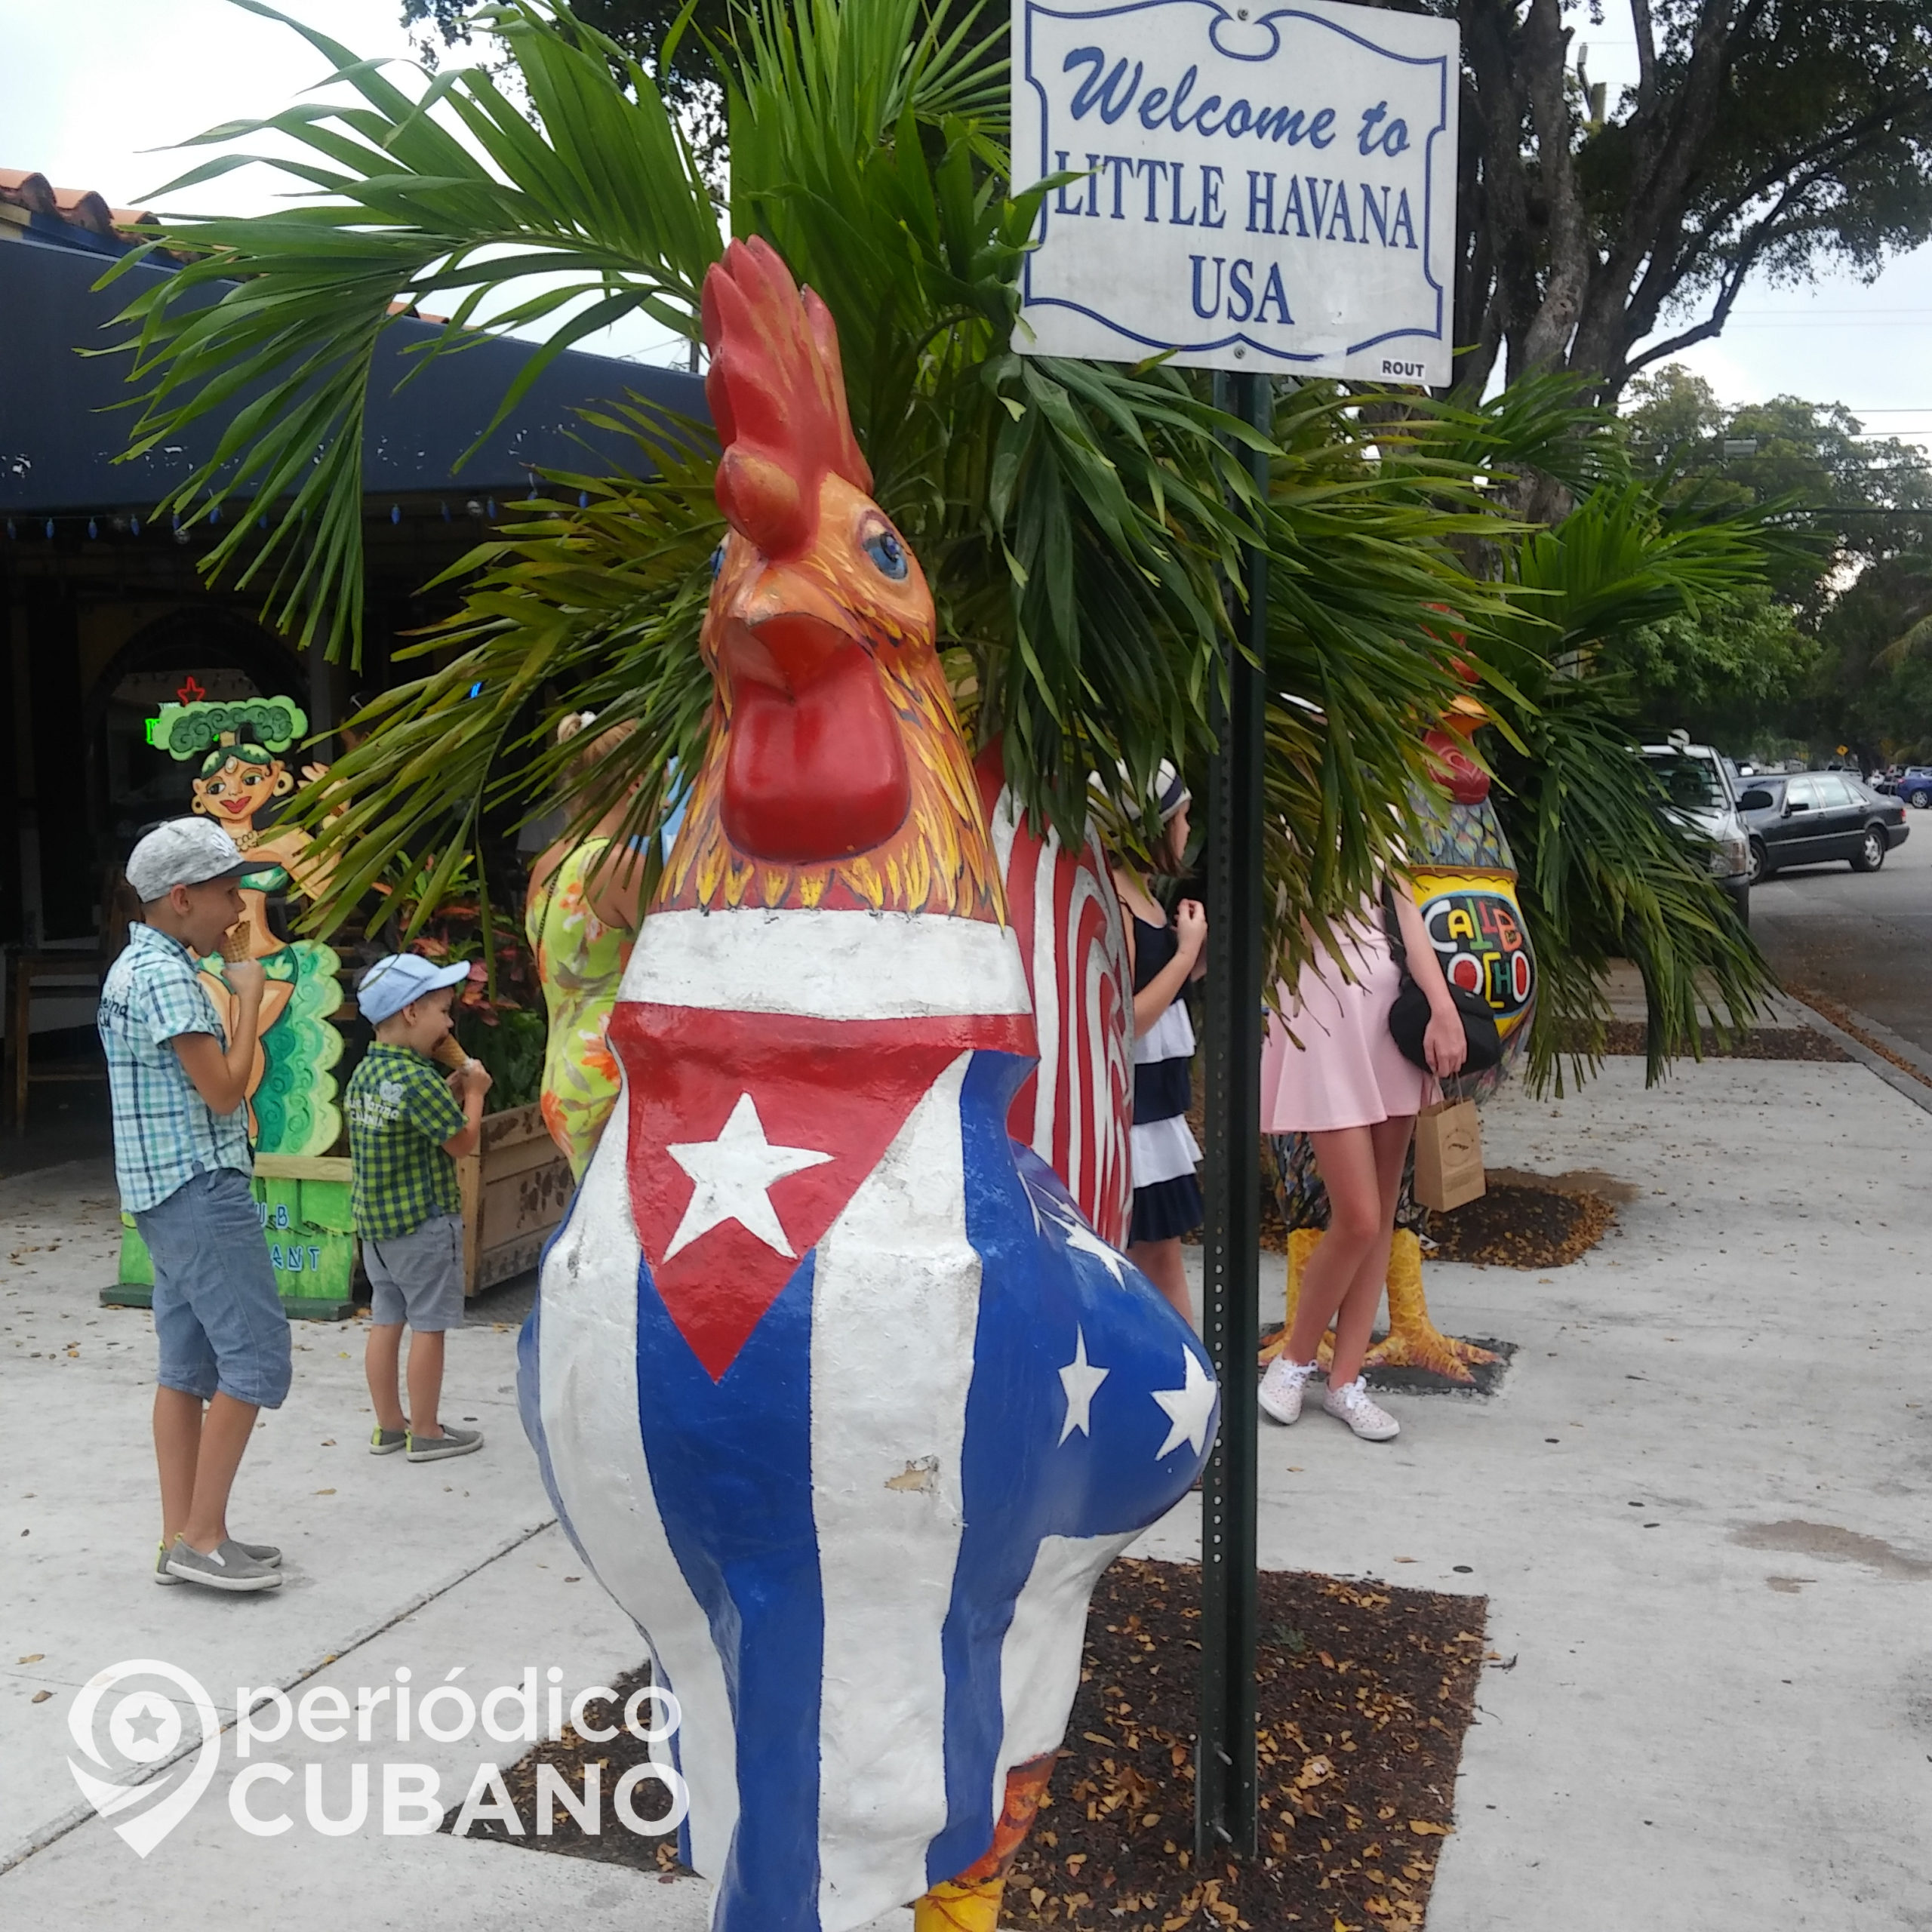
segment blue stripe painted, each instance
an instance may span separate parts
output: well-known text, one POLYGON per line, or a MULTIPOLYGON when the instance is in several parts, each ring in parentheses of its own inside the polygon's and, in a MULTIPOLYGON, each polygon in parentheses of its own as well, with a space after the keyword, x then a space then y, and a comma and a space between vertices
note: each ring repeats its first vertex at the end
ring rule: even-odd
POLYGON ((1182 1386, 1187 1352, 1208 1366, 1199 1343, 1145 1277, 1128 1266, 1118 1282, 1099 1257, 1069 1250, 1050 1214, 1038 1233, 1023 1171, 1046 1208, 1071 1207, 1057 1177, 1005 1134, 1008 1104, 1031 1063, 983 1051, 976 1054, 961 1091, 968 1235, 983 1263, 973 1382, 968 1401, 962 1481, 965 1524, 941 1647, 946 1682, 946 1754, 949 1822, 928 1850, 928 1881, 938 1884, 983 1856, 995 1826, 992 1777, 1004 1734, 999 1651, 1044 1536, 1097 1537, 1137 1531, 1183 1497, 1206 1459, 1186 1447, 1156 1460, 1168 1420, 1150 1392, 1182 1386), (1091 1403, 1091 1432, 1059 1440, 1067 1410, 1059 1371, 1073 1360, 1076 1334, 1084 1330, 1090 1361, 1110 1371, 1091 1403))
POLYGON ((734 1707, 740 1810, 731 1850, 719 1881, 712 1932, 819 1932, 818 1791, 824 1613, 811 1494, 810 1353, 814 1256, 806 1257, 720 1382, 714 1384, 672 1321, 641 1257, 638 1302, 638 1414, 654 1492, 674 1556, 708 1619, 734 1707))

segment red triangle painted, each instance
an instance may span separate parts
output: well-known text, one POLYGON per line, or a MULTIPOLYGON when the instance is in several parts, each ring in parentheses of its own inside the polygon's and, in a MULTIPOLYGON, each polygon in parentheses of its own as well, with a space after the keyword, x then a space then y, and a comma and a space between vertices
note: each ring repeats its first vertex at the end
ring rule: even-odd
POLYGON ((613 1011, 608 1036, 624 1066, 629 1111, 629 1184, 637 1235, 669 1314, 714 1381, 721 1379, 805 1255, 823 1235, 898 1133, 915 1105, 960 1052, 978 1048, 1030 1054, 1032 1023, 1026 1015, 842 1021, 620 1001, 613 1011), (696 1186, 668 1150, 672 1144, 715 1140, 743 1096, 749 1094, 771 1144, 825 1152, 829 1160, 775 1180, 768 1195, 793 1253, 783 1255, 736 1220, 721 1222, 665 1260, 696 1186))

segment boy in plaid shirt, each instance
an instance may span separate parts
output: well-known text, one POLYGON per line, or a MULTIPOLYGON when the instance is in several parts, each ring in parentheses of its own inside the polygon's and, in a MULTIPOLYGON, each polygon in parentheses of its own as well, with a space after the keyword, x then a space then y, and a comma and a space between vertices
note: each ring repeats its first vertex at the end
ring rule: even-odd
POLYGON ((223 969, 236 1001, 233 1032, 227 1036, 197 968, 244 910, 236 882, 248 864, 226 832, 205 820, 185 818, 162 824, 140 840, 128 859, 125 874, 143 911, 103 982, 97 1022, 109 1067, 118 1189, 147 1247, 153 1265, 152 1321, 159 1354, 152 1425, 162 1493, 162 1531, 154 1580, 246 1593, 280 1585, 280 1551, 231 1539, 225 1518, 230 1490, 261 1408, 278 1407, 291 1386, 289 1331, 251 1187, 253 1165, 245 1101, 255 1052, 264 973, 258 961, 242 960, 223 969))
POLYGON ((375 1041, 351 1077, 346 1094, 352 1162, 352 1213, 374 1294, 365 1367, 377 1418, 370 1450, 379 1456, 405 1450, 413 1463, 471 1454, 481 1446, 481 1432, 445 1426, 438 1420, 447 1328, 460 1324, 463 1309, 463 1226, 454 1159, 475 1151, 490 1075, 477 1061, 445 1076, 431 1056, 451 1035, 455 988, 469 977, 466 964, 439 968, 417 955, 389 955, 367 969, 358 986, 358 1005, 374 1027, 375 1041), (405 1323, 412 1332, 407 1367, 409 1411, 406 1420, 397 1391, 401 1333, 405 1323))

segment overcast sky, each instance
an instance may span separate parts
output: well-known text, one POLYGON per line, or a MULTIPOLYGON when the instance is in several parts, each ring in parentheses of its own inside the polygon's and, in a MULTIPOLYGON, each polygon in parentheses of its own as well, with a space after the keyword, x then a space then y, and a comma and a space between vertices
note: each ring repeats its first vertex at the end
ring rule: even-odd
MULTIPOLYGON (((222 121, 274 112, 314 84, 325 70, 321 58, 292 31, 219 0, 0 0, 0 165, 39 170, 60 187, 95 188, 115 205, 131 205, 195 159, 155 151, 222 121)), ((1799 290, 1748 287, 1724 337, 1682 357, 1732 404, 1786 393, 1850 405, 1869 431, 1932 440, 1932 248, 1894 263, 1871 285, 1836 278, 1799 290)), ((362 54, 410 55, 398 0, 290 0, 289 8, 362 54)), ((1617 87, 1635 76, 1634 40, 1613 3, 1609 26, 1578 30, 1589 45, 1591 76, 1617 87)), ((269 198, 266 177, 251 171, 192 191, 180 202, 198 210, 261 207, 269 198)), ((651 360, 672 359, 654 331, 637 331, 609 346, 651 360)))

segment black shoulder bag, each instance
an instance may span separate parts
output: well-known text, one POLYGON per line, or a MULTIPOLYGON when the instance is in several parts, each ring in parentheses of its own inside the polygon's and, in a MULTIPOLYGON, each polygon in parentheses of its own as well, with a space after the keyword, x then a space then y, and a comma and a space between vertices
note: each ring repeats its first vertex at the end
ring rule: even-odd
MULTIPOLYGON (((1429 1001, 1411 973, 1395 909, 1393 884, 1385 878, 1383 896, 1383 923, 1389 945, 1401 974, 1401 986, 1388 1018, 1389 1029, 1401 1053, 1412 1063, 1429 1071, 1424 1042, 1432 1014, 1429 1001)), ((1466 1041, 1466 1055, 1460 1075, 1480 1073, 1494 1069, 1502 1060, 1502 1043, 1493 1012, 1480 995, 1457 986, 1451 980, 1447 987, 1461 1019, 1466 1041)))

